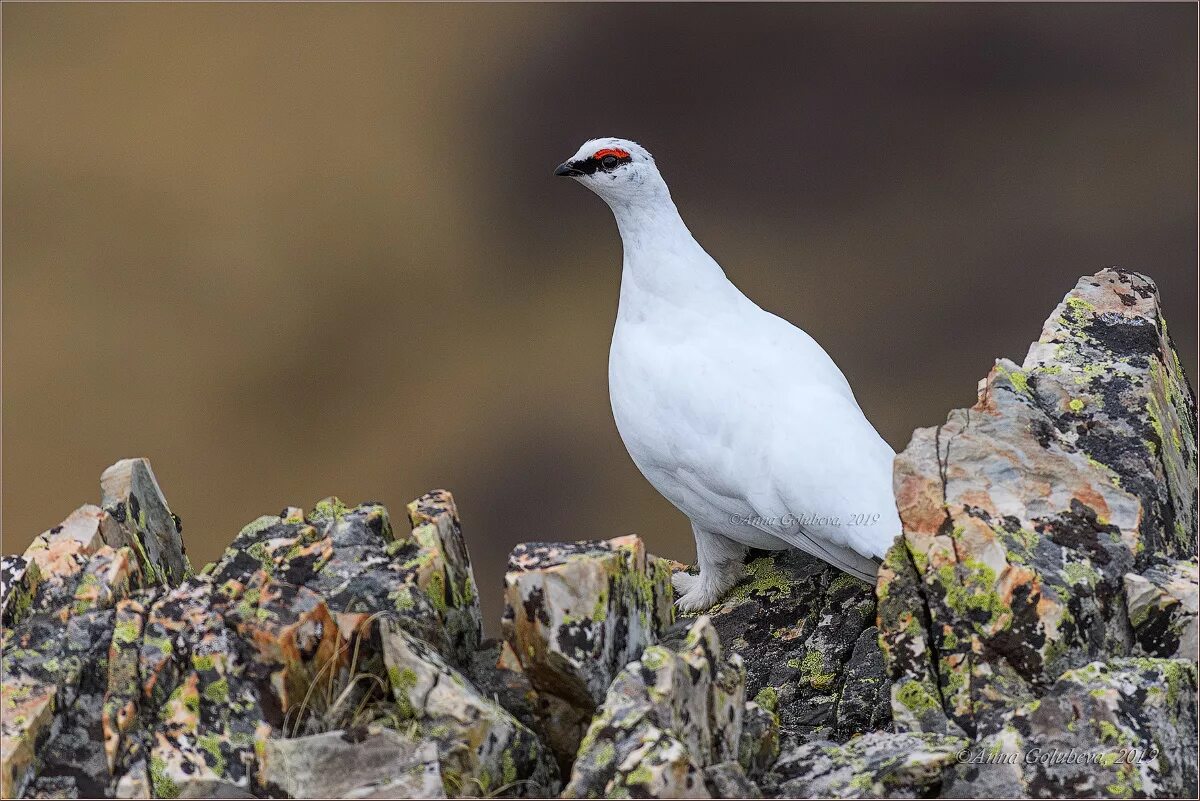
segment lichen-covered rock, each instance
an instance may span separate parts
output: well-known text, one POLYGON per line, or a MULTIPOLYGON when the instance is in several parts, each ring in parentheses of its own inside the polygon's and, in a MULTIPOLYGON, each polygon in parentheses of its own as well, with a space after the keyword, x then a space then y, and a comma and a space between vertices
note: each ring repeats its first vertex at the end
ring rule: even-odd
POLYGON ((34 596, 41 582, 41 574, 37 563, 19 556, 5 556, 0 561, 0 610, 3 626, 14 626, 22 620, 32 607, 34 596))
POLYGON ((797 798, 910 798, 936 795, 955 764, 959 754, 968 743, 962 738, 938 734, 873 732, 853 738, 844 744, 815 741, 795 748, 782 755, 773 769, 768 794, 772 797, 797 798))
MULTIPOLYGON (((414 721, 389 694, 380 617, 422 638, 434 661, 470 662, 479 643, 478 598, 452 498, 445 492, 429 493, 410 506, 414 534, 394 537, 386 510, 377 503, 348 508, 334 498, 321 502, 308 515, 293 507, 245 527, 219 562, 190 577, 177 517, 170 512, 146 460, 124 460, 103 473, 104 507, 84 506, 35 540, 23 556, 4 560, 4 702, 2 783, 4 795, 159 797, 206 797, 267 793, 260 757, 268 739, 371 723, 410 726, 414 721)), ((462 781, 462 748, 476 755, 470 776, 494 790, 512 773, 529 786, 553 788, 555 776, 534 736, 495 705, 469 690, 476 703, 429 711, 427 742, 441 745, 459 772, 446 780, 462 781)), ((399 785, 367 783, 356 792, 363 798, 399 790, 399 785)), ((447 689, 462 677, 445 664, 447 689)), ((433 702, 423 697, 411 702, 427 712, 433 702)))
POLYGON ((58 614, 36 610, 6 639, 3 657, 4 693, 4 796, 47 793, 83 797, 107 794, 108 770, 101 743, 101 718, 107 653, 113 620, 112 610, 97 609, 71 615, 64 622, 58 614))
POLYGON ((707 612, 726 649, 741 656, 747 667, 747 696, 765 693, 778 716, 784 740, 800 742, 815 738, 839 739, 885 726, 890 720, 888 685, 875 631, 875 598, 871 586, 797 550, 775 553, 751 552, 744 576, 721 602, 707 612))
POLYGON ((970 748, 944 791, 951 797, 1143 797, 1194 798, 1197 792, 1197 718, 1195 665, 1185 660, 1126 658, 1094 663, 1066 672, 1040 700, 1031 701, 1008 712, 1000 728, 970 748))
POLYGON ((776 699, 772 697, 763 697, 763 704, 752 701, 745 704, 742 720, 742 729, 739 742, 738 761, 746 775, 753 779, 759 778, 776 760, 780 752, 780 730, 778 717, 774 710, 776 699))
POLYGON ((395 534, 386 508, 375 502, 348 508, 337 498, 323 499, 307 517, 300 509, 286 508, 280 516, 262 516, 242 530, 217 563, 205 570, 218 585, 231 580, 245 583, 260 569, 279 582, 305 587, 323 596, 330 610, 345 613, 391 612, 409 632, 432 644, 458 667, 465 667, 480 642, 480 615, 477 593, 452 497, 445 491, 435 491, 413 502, 410 513, 414 524, 413 534, 395 534))
POLYGON ((177 585, 192 573, 182 540, 182 524, 179 517, 171 512, 147 458, 122 459, 106 469, 101 477, 102 506, 119 525, 123 542, 109 544, 128 545, 136 553, 148 583, 177 585))
POLYGON ((100 740, 105 666, 112 626, 111 607, 141 585, 141 573, 130 549, 105 544, 105 532, 111 532, 109 515, 96 507, 84 506, 60 525, 38 537, 23 556, 27 571, 34 570, 45 579, 37 582, 13 629, 5 630, 3 664, 5 694, 3 735, 4 747, 2 782, 5 796, 22 792, 80 795, 105 794, 109 770, 102 750, 92 746, 100 740))
POLYGON ((427 554, 425 570, 429 572, 428 593, 435 598, 438 580, 442 583, 443 604, 433 603, 442 613, 442 620, 455 663, 463 667, 480 644, 482 636, 482 621, 477 588, 469 555, 461 529, 457 508, 451 494, 444 490, 435 490, 411 502, 407 508, 412 527, 412 539, 419 545, 421 554, 427 554))
POLYGON ((746 799, 762 797, 760 789, 745 773, 741 764, 734 762, 725 762, 705 768, 703 772, 707 791, 712 798, 746 799))
POLYGON ((53 683, 39 680, 30 676, 13 676, 6 669, 4 679, 0 687, 0 702, 5 713, 0 717, 0 796, 13 799, 22 790, 33 767, 37 748, 49 733, 55 709, 56 687, 53 683))
MULTIPOLYGON (((153 601, 147 608, 139 637, 134 623, 113 638, 139 642, 138 669, 142 684, 139 715, 153 722, 150 727, 123 736, 117 765, 134 767, 144 762, 155 797, 213 793, 218 786, 228 785, 246 791, 257 788, 258 752, 274 728, 282 725, 286 709, 306 688, 305 678, 320 674, 320 658, 328 656, 328 639, 339 633, 315 630, 329 620, 310 595, 294 600, 262 578, 254 587, 215 587, 201 576, 188 581, 153 601), (239 628, 252 638, 239 640, 239 628)), ((121 674, 111 674, 110 697, 117 703, 125 692, 121 674)), ((121 610, 131 616, 138 611, 131 607, 121 610)))
POLYGON ((390 686, 401 722, 413 721, 419 735, 436 743, 442 776, 449 794, 459 796, 486 796, 502 789, 520 795, 538 796, 554 792, 558 783, 557 767, 534 734, 494 701, 481 696, 467 679, 427 644, 409 634, 397 624, 387 624, 383 630, 383 654, 390 686))
POLYGON ((436 748, 433 742, 419 742, 407 735, 378 725, 287 739, 272 738, 266 742, 263 758, 267 786, 294 798, 446 798, 436 748))
POLYGON ((72 512, 63 522, 39 535, 26 550, 22 558, 28 565, 27 570, 35 570, 39 580, 33 588, 28 607, 46 611, 57 611, 62 619, 70 614, 75 593, 83 580, 84 571, 95 554, 110 543, 119 546, 124 541, 114 520, 107 512, 93 505, 84 505, 72 512))
POLYGON ((1189 561, 1178 561, 1150 568, 1142 575, 1130 573, 1123 576, 1127 608, 1137 649, 1140 653, 1151 656, 1186 658, 1196 662, 1198 649, 1197 624, 1199 594, 1197 561, 1193 559, 1189 561))
POLYGON ((656 639, 674 619, 669 565, 664 561, 648 555, 640 538, 631 536, 611 540, 568 543, 529 543, 518 546, 510 556, 505 581, 505 612, 501 623, 509 650, 537 693, 539 728, 564 765, 569 763, 595 708, 602 702, 614 676, 656 639))
POLYGON ((703 769, 722 763, 738 763, 744 703, 745 668, 739 655, 723 655, 718 634, 707 617, 701 617, 691 625, 679 651, 664 645, 649 646, 617 676, 581 744, 564 797, 707 797, 703 769))
POLYGON ((1008 710, 1042 696, 1062 672, 1099 658, 1132 653, 1135 635, 1125 608, 1124 575, 1144 571, 1156 560, 1196 556, 1196 406, 1162 319, 1154 285, 1142 275, 1109 269, 1080 282, 1049 319, 1022 366, 1000 359, 980 388, 978 402, 970 409, 953 411, 944 425, 918 430, 895 464, 895 491, 905 533, 889 555, 878 582, 880 631, 892 684, 893 714, 899 729, 990 735, 1003 726, 1008 710))

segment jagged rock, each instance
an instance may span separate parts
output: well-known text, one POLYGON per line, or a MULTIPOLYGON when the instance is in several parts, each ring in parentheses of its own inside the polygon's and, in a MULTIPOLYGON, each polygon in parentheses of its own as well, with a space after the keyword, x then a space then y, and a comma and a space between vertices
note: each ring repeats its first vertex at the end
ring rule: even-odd
POLYGON ((736 762, 725 762, 705 768, 704 775, 706 787, 710 796, 714 798, 744 799, 762 797, 760 789, 748 778, 740 764, 736 762))
MULTIPOLYGON (((133 765, 144 760, 155 797, 214 793, 217 786, 228 785, 247 791, 257 787, 258 753, 275 726, 283 725, 284 712, 306 689, 305 679, 321 671, 321 657, 328 658, 329 639, 338 637, 337 629, 324 631, 329 616, 309 594, 295 600, 260 576, 258 584, 248 587, 226 585, 216 589, 205 577, 194 578, 153 601, 146 610, 139 643, 138 671, 142 685, 140 716, 153 720, 152 727, 122 736, 118 765, 133 765), (260 638, 239 640, 238 633, 260 638)), ((119 680, 110 687, 110 697, 117 703, 128 693, 127 682, 119 680)), ((113 639, 138 641, 136 625, 132 620, 113 639)), ((131 616, 138 612, 132 607, 121 610, 131 616)))
POLYGON ((107 789, 108 768, 102 750, 91 747, 100 740, 105 665, 112 628, 112 605, 140 586, 140 571, 130 549, 107 546, 104 534, 111 529, 106 512, 87 505, 77 510, 62 524, 39 536, 25 553, 24 561, 43 576, 15 628, 5 630, 3 663, 4 685, 3 763, 0 779, 6 797, 24 792, 76 795, 103 795, 107 789))
POLYGON ((853 738, 844 744, 815 741, 798 747, 782 755, 773 769, 769 796, 789 798, 904 798, 927 797, 937 793, 967 741, 961 738, 937 734, 873 732, 853 738))
POLYGON ((267 787, 277 788, 294 798, 446 798, 439 767, 437 750, 433 742, 417 742, 407 735, 377 725, 357 729, 341 730, 292 739, 271 739, 266 742, 263 758, 267 787))
POLYGON ((120 544, 123 540, 115 521, 107 512, 93 505, 84 505, 73 512, 61 523, 36 537, 22 557, 29 567, 35 569, 40 579, 33 591, 29 606, 38 610, 58 612, 63 620, 70 613, 71 601, 83 578, 84 571, 95 554, 109 543, 120 544))
POLYGON ((179 517, 171 512, 147 458, 123 459, 105 470, 101 477, 102 505, 118 524, 124 541, 118 544, 130 546, 137 555, 147 582, 177 585, 192 573, 182 541, 182 524, 179 517))
POLYGON ((19 556, 7 556, 0 559, 0 609, 4 626, 14 626, 22 620, 32 607, 34 596, 41 583, 41 573, 36 563, 19 556))
POLYGON ((893 715, 900 730, 961 731, 980 738, 1000 730, 1008 710, 1042 696, 1062 672, 1097 658, 1131 654, 1135 636, 1125 608, 1124 575, 1148 568, 1155 560, 1196 556, 1196 406, 1161 317, 1155 286, 1142 275, 1109 269, 1081 281, 1052 315, 1021 367, 1001 359, 981 385, 976 406, 951 413, 945 425, 917 431, 895 465, 895 489, 905 534, 889 554, 878 583, 880 631, 892 684, 893 715))
POLYGON ((427 644, 409 634, 396 624, 383 626, 383 652, 391 691, 395 699, 401 721, 415 721, 419 735, 435 742, 447 793, 458 796, 485 796, 502 788, 524 795, 536 796, 554 791, 558 783, 557 769, 534 734, 494 701, 485 698, 454 668, 427 644))
POLYGON ((6 797, 43 792, 79 797, 106 795, 109 777, 100 735, 106 657, 112 628, 113 611, 100 609, 69 616, 65 622, 57 614, 36 610, 6 639, 3 658, 4 714, 3 732, 4 746, 3 793, 6 797))
MULTIPOLYGON (((479 641, 478 599, 450 494, 433 492, 411 505, 415 534, 394 540, 385 508, 373 503, 350 509, 331 498, 307 515, 293 508, 245 527, 220 562, 189 579, 177 517, 172 515, 145 460, 125 460, 104 472, 104 507, 85 506, 35 540, 23 557, 5 561, 3 793, 40 796, 209 797, 265 792, 259 756, 268 738, 319 730, 346 721, 398 720, 397 705, 388 695, 379 616, 424 636, 451 659, 469 660, 479 641)), ((521 754, 539 750, 528 731, 528 740, 495 751, 496 780, 522 765, 521 754)), ((496 734, 498 725, 464 720, 459 730, 496 734)), ((365 797, 398 789, 381 785, 361 788, 365 797)), ((470 746, 490 755, 495 743, 470 746)))
MULTIPOLYGON (((49 733, 55 710, 56 686, 52 683, 38 680, 30 676, 15 676, 5 670, 4 680, 0 687, 0 699, 4 712, 0 719, 0 795, 6 798, 16 797, 23 787, 33 766, 37 747, 49 733)), ((6 642, 5 651, 10 646, 6 642)))
POLYGON ((707 617, 701 617, 692 624, 679 652, 663 645, 649 646, 617 676, 581 744, 564 797, 606 797, 625 794, 636 797, 708 797, 703 771, 706 767, 729 762, 741 770, 738 758, 744 703, 745 668, 739 655, 723 656, 718 634, 707 617))
POLYGON ((1085 797, 1089 796, 1195 798, 1197 791, 1197 741, 1196 670, 1191 661, 1124 657, 1107 663, 1097 662, 1066 672, 1040 700, 1033 700, 1006 713, 1000 730, 982 739, 968 751, 945 790, 948 797, 1085 797))
POLYGON ((673 599, 668 562, 647 555, 640 537, 630 536, 610 540, 569 543, 529 543, 518 546, 510 556, 505 579, 505 612, 501 623, 509 652, 535 690, 539 729, 565 768, 569 763, 595 708, 602 702, 615 674, 643 652, 673 620, 673 599))
POLYGON ((1138 652, 1149 656, 1186 658, 1196 662, 1198 648, 1197 631, 1198 597, 1198 570, 1196 560, 1175 562, 1149 568, 1143 575, 1129 573, 1124 576, 1124 587, 1128 612, 1138 652))
POLYGON ((205 570, 217 584, 232 580, 244 583, 259 569, 281 582, 302 586, 322 595, 331 611, 369 614, 390 610, 409 632, 429 642, 460 667, 465 667, 479 643, 481 619, 475 585, 452 496, 444 491, 434 491, 413 502, 410 512, 415 527, 412 534, 395 535, 386 508, 375 502, 350 508, 334 497, 318 503, 307 519, 300 509, 288 508, 279 516, 263 516, 244 528, 215 565, 205 570))
POLYGON ((519 662, 505 654, 506 643, 496 640, 489 640, 482 644, 480 649, 474 653, 466 672, 472 683, 484 697, 493 699, 528 728, 536 731, 540 723, 538 711, 539 697, 520 668, 519 662))
POLYGON ((746 703, 743 713, 742 726, 738 749, 738 761, 747 776, 753 779, 759 778, 776 760, 780 752, 780 730, 778 717, 774 710, 775 697, 763 696, 764 705, 753 701, 746 703))
POLYGON ((816 738, 844 739, 858 732, 873 730, 889 723, 888 685, 876 636, 874 595, 871 586, 797 550, 764 555, 751 551, 744 576, 720 603, 707 612, 726 649, 740 655, 747 666, 747 695, 766 694, 779 718, 783 739, 798 742, 816 738))
POLYGON ((430 576, 427 583, 417 582, 422 586, 428 586, 431 597, 435 597, 438 580, 442 582, 444 603, 433 603, 441 612, 453 659, 459 665, 464 667, 480 644, 482 635, 482 621, 477 588, 468 551, 462 534, 457 508, 451 494, 444 490, 435 490, 411 502, 407 507, 412 527, 412 538, 417 543, 424 562, 421 569, 430 576))

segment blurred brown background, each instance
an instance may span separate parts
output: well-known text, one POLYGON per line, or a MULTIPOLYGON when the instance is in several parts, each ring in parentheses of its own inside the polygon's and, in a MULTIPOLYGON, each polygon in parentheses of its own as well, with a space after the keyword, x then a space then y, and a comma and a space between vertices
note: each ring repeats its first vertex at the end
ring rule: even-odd
POLYGON ((430 487, 450 487, 458 498, 491 626, 496 622, 504 556, 517 541, 643 534, 656 552, 688 561, 694 553, 686 521, 655 494, 628 460, 611 420, 606 387, 607 348, 617 300, 621 246, 608 210, 585 190, 550 174, 587 137, 619 134, 653 150, 693 231, 748 295, 810 331, 843 367, 865 411, 893 446, 974 399, 974 386, 998 355, 1020 359, 1049 312, 1080 275, 1117 263, 1156 278, 1185 364, 1196 362, 1195 5, 574 5, 6 5, 3 22, 4 434, 4 551, 16 551, 79 504, 98 500, 98 473, 120 456, 150 456, 197 565, 215 557, 243 523, 289 504, 308 505, 328 494, 402 505, 430 487))

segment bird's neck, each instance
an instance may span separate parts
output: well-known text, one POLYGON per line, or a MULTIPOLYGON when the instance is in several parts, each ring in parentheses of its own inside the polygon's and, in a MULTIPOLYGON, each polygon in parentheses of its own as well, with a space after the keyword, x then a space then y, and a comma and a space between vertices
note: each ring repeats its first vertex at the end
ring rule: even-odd
POLYGON ((667 192, 658 196, 629 202, 611 204, 622 239, 624 252, 621 297, 622 312, 629 312, 633 306, 656 301, 678 306, 696 307, 721 298, 730 292, 740 294, 728 280, 720 266, 704 250, 691 234, 667 192))

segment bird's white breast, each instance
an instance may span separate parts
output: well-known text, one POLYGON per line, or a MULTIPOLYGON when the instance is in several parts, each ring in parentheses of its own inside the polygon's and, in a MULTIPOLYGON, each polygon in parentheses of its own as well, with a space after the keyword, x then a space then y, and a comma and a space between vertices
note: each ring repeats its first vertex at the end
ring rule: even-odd
MULTIPOLYGON (((635 464, 653 486, 701 528, 753 547, 780 549, 790 546, 747 518, 769 514, 776 516, 880 514, 889 530, 878 539, 884 549, 892 536, 890 516, 895 515, 890 486, 891 451, 861 414, 839 369, 806 333, 762 310, 735 291, 708 305, 678 305, 624 289, 609 361, 610 396, 616 426, 635 464)), ((833 530, 832 538, 868 536, 872 533, 833 530)), ((878 550, 877 544, 850 543, 863 553, 878 550)))

